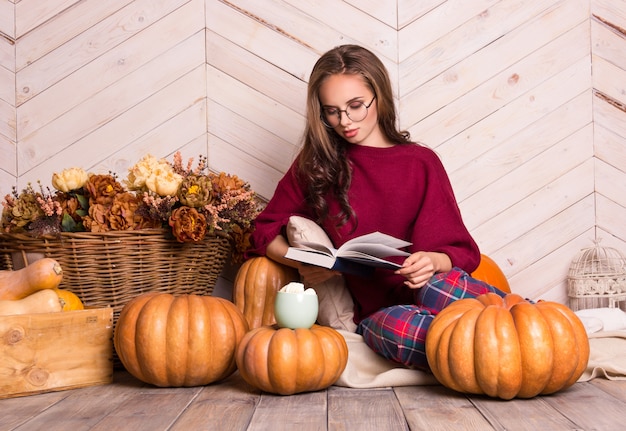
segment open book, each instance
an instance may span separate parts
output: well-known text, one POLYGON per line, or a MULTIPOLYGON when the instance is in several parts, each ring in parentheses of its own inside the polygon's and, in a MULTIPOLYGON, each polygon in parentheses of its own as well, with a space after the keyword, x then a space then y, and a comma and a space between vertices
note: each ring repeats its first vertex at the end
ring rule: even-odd
POLYGON ((411 243, 380 232, 374 232, 349 240, 337 249, 310 242, 300 242, 294 247, 289 247, 285 257, 302 262, 344 272, 360 275, 367 275, 374 271, 374 267, 396 270, 402 266, 386 259, 391 256, 410 256, 407 252, 399 250, 412 244, 411 243))

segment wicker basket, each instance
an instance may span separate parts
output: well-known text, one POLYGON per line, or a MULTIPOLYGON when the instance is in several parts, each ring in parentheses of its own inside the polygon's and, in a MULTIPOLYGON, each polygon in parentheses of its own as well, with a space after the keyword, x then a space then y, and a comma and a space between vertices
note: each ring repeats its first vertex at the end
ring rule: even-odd
POLYGON ((0 269, 18 269, 36 258, 49 257, 56 259, 62 267, 64 276, 60 288, 70 290, 79 296, 87 307, 113 307, 115 323, 123 306, 131 299, 145 292, 154 291, 176 294, 211 294, 230 251, 230 241, 227 235, 209 235, 199 243, 178 243, 166 229, 147 230, 114 231, 103 233, 62 233, 58 236, 34 238, 23 234, 0 234, 0 269))

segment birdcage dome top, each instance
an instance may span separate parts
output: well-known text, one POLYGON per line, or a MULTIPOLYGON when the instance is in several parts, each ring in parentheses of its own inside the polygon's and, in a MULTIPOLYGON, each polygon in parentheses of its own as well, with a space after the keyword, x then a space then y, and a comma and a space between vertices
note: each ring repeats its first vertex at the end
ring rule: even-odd
POLYGON ((626 257, 617 249, 610 247, 603 247, 599 245, 599 241, 596 241, 593 247, 582 249, 573 260, 570 266, 568 277, 571 279, 584 279, 613 278, 626 276, 626 257))

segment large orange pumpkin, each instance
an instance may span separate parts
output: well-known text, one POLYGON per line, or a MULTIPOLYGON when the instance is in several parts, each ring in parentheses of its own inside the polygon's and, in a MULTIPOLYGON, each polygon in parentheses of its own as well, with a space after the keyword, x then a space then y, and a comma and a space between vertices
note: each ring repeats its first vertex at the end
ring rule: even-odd
POLYGON ((460 392, 486 395, 503 399, 530 398, 540 394, 550 394, 569 387, 575 383, 585 370, 589 357, 589 342, 584 326, 577 316, 566 306, 553 302, 541 302, 534 304, 515 294, 509 294, 504 299, 492 292, 478 297, 459 300, 444 308, 435 318, 429 328, 426 339, 426 348, 428 363, 436 379, 445 386, 460 392))
POLYGON ((329 327, 315 325, 309 329, 293 329, 264 326, 251 330, 242 340, 237 350, 236 360, 239 372, 244 380, 253 386, 267 392, 285 395, 324 389, 337 381, 347 364, 348 350, 345 340, 338 332, 329 327))
POLYGON ((504 292, 509 293, 511 292, 509 283, 506 277, 496 262, 487 255, 481 254, 481 259, 479 265, 474 272, 470 273, 472 277, 485 282, 499 289, 504 292))
POLYGON ((266 257, 259 256, 250 259, 243 263, 236 276, 233 288, 233 299, 235 304, 244 315, 251 329, 264 325, 272 325, 276 323, 274 312, 274 303, 277 291, 290 282, 299 280, 299 275, 296 269, 278 263, 266 257))
POLYGON ((162 387, 172 387, 205 385, 225 378, 236 370, 235 353, 238 345, 248 329, 248 325, 240 311, 229 301, 217 297, 193 295, 174 296, 166 293, 146 293, 135 298, 128 302, 121 311, 114 333, 114 345, 118 356, 127 371, 141 381, 162 387))

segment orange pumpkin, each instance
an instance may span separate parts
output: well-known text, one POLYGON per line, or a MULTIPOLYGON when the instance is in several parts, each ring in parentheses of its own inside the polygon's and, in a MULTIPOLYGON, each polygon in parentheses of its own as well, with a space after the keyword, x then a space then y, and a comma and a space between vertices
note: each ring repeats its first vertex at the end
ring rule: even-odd
POLYGON ((347 364, 348 350, 345 340, 338 332, 329 327, 315 325, 309 329, 293 329, 264 326, 251 330, 242 340, 237 350, 236 360, 239 372, 244 380, 253 386, 267 392, 285 395, 324 389, 337 381, 347 364))
POLYGON ((72 292, 68 290, 62 289, 54 289, 58 296, 61 302, 62 306, 62 311, 84 310, 84 305, 78 296, 72 292))
POLYGON ((496 262, 487 255, 481 254, 481 259, 479 265, 475 271, 471 273, 472 277, 485 282, 499 289, 504 292, 509 293, 511 292, 508 280, 496 262))
POLYGON ((247 331, 248 326, 242 314, 231 302, 217 297, 193 295, 174 296, 166 293, 147 293, 134 298, 125 305, 120 314, 114 333, 114 344, 118 357, 128 372, 140 380, 161 387, 172 387, 205 385, 222 379, 233 373, 236 369, 235 354, 237 346, 247 331))
POLYGON ((272 325, 276 323, 274 312, 274 303, 277 291, 282 287, 290 282, 299 280, 299 275, 296 269, 278 263, 266 257, 254 257, 243 263, 236 276, 233 287, 233 300, 235 304, 245 317, 251 329, 264 325, 272 325))
POLYGON ((503 399, 530 398, 540 394, 550 394, 569 387, 575 383, 585 370, 589 357, 589 342, 584 326, 577 316, 566 306, 553 302, 541 302, 534 304, 515 294, 509 294, 504 299, 492 292, 478 297, 459 300, 444 308, 435 318, 429 328, 426 339, 426 350, 429 366, 437 380, 447 387, 460 392, 486 395, 503 399))

